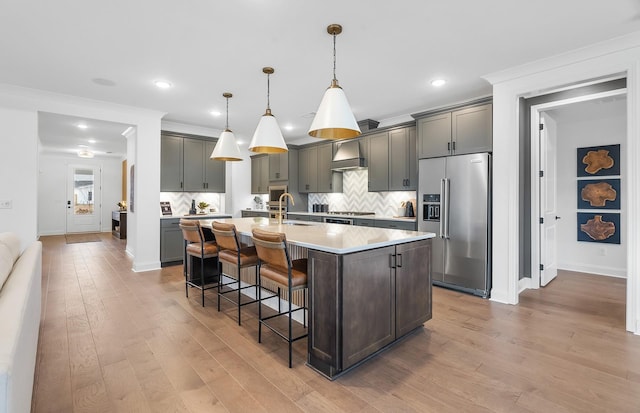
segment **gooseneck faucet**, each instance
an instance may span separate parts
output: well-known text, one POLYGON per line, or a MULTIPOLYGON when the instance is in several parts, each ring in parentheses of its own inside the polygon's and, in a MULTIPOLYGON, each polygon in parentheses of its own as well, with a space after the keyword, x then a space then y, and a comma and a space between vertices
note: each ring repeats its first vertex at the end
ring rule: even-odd
POLYGON ((283 197, 287 196, 291 199, 291 204, 295 206, 294 201, 292 194, 285 192, 280 195, 279 200, 279 207, 277 215, 278 217, 278 224, 282 224, 283 215, 284 215, 282 211, 282 203, 283 197))

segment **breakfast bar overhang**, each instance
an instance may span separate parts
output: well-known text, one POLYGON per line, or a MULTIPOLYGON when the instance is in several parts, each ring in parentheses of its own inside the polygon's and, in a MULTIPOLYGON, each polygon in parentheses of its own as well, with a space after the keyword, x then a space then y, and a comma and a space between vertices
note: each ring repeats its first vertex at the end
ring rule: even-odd
MULTIPOLYGON (((252 228, 285 233, 289 244, 306 249, 308 260, 309 311, 308 316, 309 333, 307 364, 328 378, 333 379, 378 353, 420 326, 431 318, 432 305, 431 284, 431 240, 433 233, 318 223, 285 222, 281 224, 265 218, 242 218, 238 219, 222 219, 217 221, 235 224, 238 231, 243 237, 250 239, 252 228)), ((201 220, 203 227, 211 226, 212 220, 201 220)))

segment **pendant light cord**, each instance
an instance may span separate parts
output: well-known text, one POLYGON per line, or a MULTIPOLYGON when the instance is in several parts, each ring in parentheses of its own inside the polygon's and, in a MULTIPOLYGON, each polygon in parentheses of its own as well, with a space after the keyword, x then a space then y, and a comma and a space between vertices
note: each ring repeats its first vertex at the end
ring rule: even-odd
POLYGON ((229 102, 229 98, 226 98, 226 125, 225 130, 227 130, 229 129, 228 124, 228 110, 229 102))
POLYGON ((334 32, 333 37, 333 80, 337 80, 336 77, 336 35, 334 32))
POLYGON ((271 74, 267 73, 267 110, 270 110, 270 75, 271 74))

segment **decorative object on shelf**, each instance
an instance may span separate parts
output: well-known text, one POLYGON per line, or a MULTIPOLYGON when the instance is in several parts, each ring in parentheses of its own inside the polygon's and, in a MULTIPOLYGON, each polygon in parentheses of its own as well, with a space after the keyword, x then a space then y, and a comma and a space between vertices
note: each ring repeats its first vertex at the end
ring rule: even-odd
POLYGON ((578 229, 578 241, 596 242, 603 243, 620 244, 620 214, 616 213, 577 213, 578 219, 577 218, 578 229))
POLYGON ((200 201, 197 205, 200 210, 201 215, 202 214, 205 214, 206 210, 206 209, 209 205, 209 204, 203 201, 200 201))
POLYGON ((195 202, 195 200, 192 200, 191 207, 189 210, 189 215, 196 215, 197 213, 195 202))
POLYGON ((253 152, 264 153, 280 153, 287 152, 288 149, 277 121, 271 112, 270 105, 270 75, 274 73, 273 67, 263 67, 263 73, 267 74, 267 108, 265 113, 261 118, 255 131, 249 146, 249 150, 253 152))
POLYGON ((123 200, 117 203, 118 208, 119 206, 119 211, 127 211, 126 202, 127 201, 123 200))
POLYGON ((578 200, 577 209, 621 209, 621 204, 620 194, 621 186, 620 179, 605 179, 601 180, 578 180, 578 200))
POLYGON ((591 147, 577 148, 577 177, 598 176, 611 176, 620 175, 620 144, 611 145, 591 147))
POLYGON ((220 136, 210 157, 212 159, 226 161, 242 161, 239 148, 235 137, 233 133, 229 128, 228 115, 228 110, 229 100, 233 95, 226 91, 223 95, 226 100, 226 124, 225 129, 220 136))
POLYGON ((258 209, 263 209, 263 199, 259 196, 254 196, 254 198, 253 200, 255 204, 255 208, 258 209))
POLYGON ((336 76, 336 36, 342 32, 342 26, 338 24, 332 24, 327 27, 327 32, 333 36, 333 78, 330 87, 326 90, 322 100, 311 125, 308 134, 313 137, 327 139, 345 139, 354 138, 362 134, 351 109, 349 103, 344 92, 338 83, 336 76))
POLYGON ((170 216, 172 215, 172 211, 171 207, 170 202, 160 202, 161 211, 163 216, 170 216))

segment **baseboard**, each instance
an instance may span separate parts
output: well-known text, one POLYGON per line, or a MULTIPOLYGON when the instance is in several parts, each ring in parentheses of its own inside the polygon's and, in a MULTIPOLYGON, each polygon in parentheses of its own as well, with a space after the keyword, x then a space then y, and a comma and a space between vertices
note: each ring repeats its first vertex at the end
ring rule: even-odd
POLYGON ((135 263, 135 260, 132 269, 133 272, 143 272, 148 271, 157 270, 161 269, 161 266, 160 261, 151 262, 147 263, 135 263))
POLYGON ((509 296, 507 292, 505 291, 499 291, 494 288, 491 290, 490 301, 493 301, 506 304, 514 304, 509 300, 509 296))
POLYGON ((518 286, 518 294, 522 293, 524 290, 532 288, 531 278, 527 277, 519 279, 518 286))
POLYGON ((601 266, 588 265, 584 265, 576 263, 558 263, 558 270, 563 270, 586 273, 594 274, 613 277, 620 278, 627 278, 627 273, 626 268, 621 268, 601 266))

